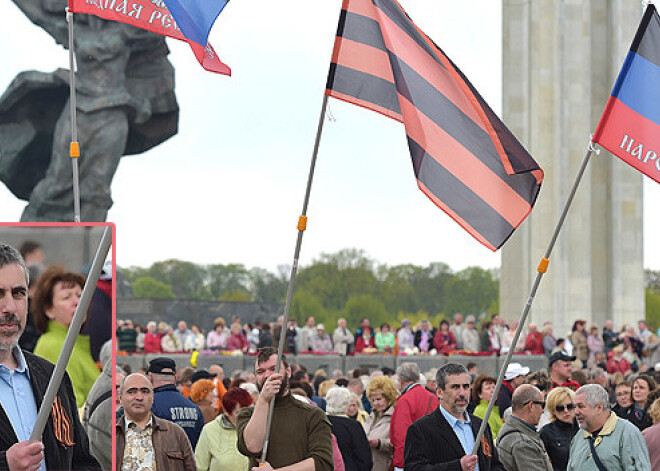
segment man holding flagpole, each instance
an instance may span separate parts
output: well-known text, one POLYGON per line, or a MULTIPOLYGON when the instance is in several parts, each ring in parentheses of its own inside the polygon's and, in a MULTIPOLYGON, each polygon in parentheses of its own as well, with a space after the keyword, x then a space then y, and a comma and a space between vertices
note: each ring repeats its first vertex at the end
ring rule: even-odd
POLYGON ((19 348, 18 341, 25 327, 28 301, 28 272, 19 251, 8 245, 0 244, 0 431, 0 469, 21 470, 44 470, 48 469, 69 470, 101 470, 100 466, 90 454, 88 439, 79 420, 74 393, 69 377, 65 376, 55 398, 51 414, 40 442, 28 442, 34 427, 38 411, 54 368, 51 363, 19 348))
POLYGON ((329 471, 333 469, 333 456, 331 430, 331 424, 321 409, 292 397, 288 383, 292 372, 283 355, 280 371, 276 372, 278 350, 272 347, 266 347, 259 350, 255 365, 255 373, 260 394, 255 406, 241 410, 237 419, 238 448, 241 453, 251 458, 252 468, 266 471, 283 467, 292 471, 329 471), (267 451, 266 462, 259 468, 256 462, 266 444, 268 413, 271 401, 276 401, 272 418, 272 430, 278 432, 270 435, 270 445, 267 451))

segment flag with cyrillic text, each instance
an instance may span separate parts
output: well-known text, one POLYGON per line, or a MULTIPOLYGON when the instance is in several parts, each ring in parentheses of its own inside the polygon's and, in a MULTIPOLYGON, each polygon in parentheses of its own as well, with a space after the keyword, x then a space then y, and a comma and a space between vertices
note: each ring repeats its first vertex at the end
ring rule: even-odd
POLYGON ((650 3, 647 7, 633 41, 595 132, 592 140, 633 167, 660 183, 660 17, 654 5, 650 3))
POLYGON ((231 69, 219 59, 217 54, 213 48, 208 42, 208 36, 211 28, 217 17, 227 4, 225 0, 216 1, 204 0, 132 0, 131 2, 111 0, 69 0, 69 11, 76 13, 90 14, 106 19, 121 22, 162 35, 188 42, 197 60, 205 70, 226 75, 231 75, 231 69))
POLYGON ((325 94, 367 108, 404 123, 415 176, 420 190, 482 244, 493 250, 499 249, 531 211, 541 187, 543 171, 477 92, 467 79, 441 49, 417 27, 395 0, 344 0, 325 94))

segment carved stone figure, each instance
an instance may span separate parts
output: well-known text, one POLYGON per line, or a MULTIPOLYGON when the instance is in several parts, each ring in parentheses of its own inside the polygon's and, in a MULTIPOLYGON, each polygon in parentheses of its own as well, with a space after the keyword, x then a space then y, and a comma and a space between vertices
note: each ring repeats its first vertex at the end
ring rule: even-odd
MULTIPOLYGON (((169 53, 164 37, 118 22, 107 21, 93 16, 76 14, 74 18, 75 33, 77 125, 81 154, 79 161, 81 222, 104 221, 111 206, 110 185, 121 156, 142 153, 176 134, 178 123, 178 107, 174 93, 174 69, 167 57, 169 53)), ((20 73, 0 98, 0 178, 17 197, 29 201, 21 217, 21 221, 71 221, 73 217, 72 165, 69 150, 71 132, 68 70, 59 69, 52 73, 29 71, 20 73)), ((61 45, 68 47, 68 34, 65 16, 66 0, 13 0, 32 22, 44 29, 61 45)))

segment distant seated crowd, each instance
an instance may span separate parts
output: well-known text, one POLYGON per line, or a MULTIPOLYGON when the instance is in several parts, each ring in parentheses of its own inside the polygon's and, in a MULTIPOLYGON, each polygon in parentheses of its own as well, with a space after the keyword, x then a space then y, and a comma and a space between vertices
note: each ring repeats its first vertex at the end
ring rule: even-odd
MULTIPOLYGON (((548 359, 548 367, 533 371, 518 363, 511 363, 506 370, 482 444, 488 451, 487 459, 479 453, 479 469, 532 470, 593 469, 584 465, 590 453, 588 442, 575 437, 598 436, 604 445, 597 448, 609 471, 635 469, 643 470, 660 469, 660 368, 642 373, 608 373, 598 365, 582 368, 578 357, 556 349, 548 359), (626 443, 625 447, 614 446, 615 439, 626 443)), ((301 364, 285 364, 290 370, 284 383, 295 398, 322 408, 332 426, 334 469, 347 470, 432 469, 425 466, 455 461, 457 465, 468 457, 470 448, 454 457, 455 451, 447 451, 443 442, 452 430, 451 425, 437 438, 422 417, 441 414, 451 423, 456 418, 484 417, 495 388, 497 371, 479 371, 476 363, 450 364, 421 373, 415 362, 400 364, 396 371, 386 367, 372 371, 360 367, 348 373, 319 370, 312 374, 301 364)), ((178 469, 251 469, 235 438, 244 429, 236 422, 240 410, 257 402, 264 386, 263 372, 237 370, 226 376, 221 365, 213 365, 208 369, 176 368, 173 359, 154 358, 143 372, 149 380, 141 389, 153 398, 152 413, 162 420, 179 424, 187 436, 189 464, 178 469)), ((122 406, 134 407, 133 401, 138 389, 121 389, 118 405, 118 423, 124 424, 122 406)), ((130 430, 122 428, 120 459, 133 459, 136 450, 126 448, 130 430)), ((446 469, 474 469, 474 466, 452 467, 446 469)), ((117 374, 118 389, 124 376, 117 374)), ((125 364, 123 373, 130 374, 130 367, 125 364)))
MULTIPOLYGON (((607 321, 602 331, 593 323, 588 329, 584 320, 575 321, 571 330, 565 337, 555 337, 551 321, 545 322, 540 330, 535 323, 531 323, 523 331, 514 346, 513 341, 518 321, 508 322, 496 313, 491 319, 484 319, 478 329, 475 316, 467 315, 464 323, 462 314, 456 314, 452 323, 443 319, 436 330, 427 319, 413 326, 408 319, 403 319, 398 329, 394 329, 386 322, 374 328, 368 318, 363 318, 355 332, 348 328, 346 319, 340 318, 331 334, 322 323, 316 323, 313 316, 308 317, 304 326, 300 327, 296 320, 290 320, 285 330, 285 352, 297 354, 302 352, 352 354, 387 353, 392 354, 439 354, 448 355, 454 353, 483 354, 506 354, 512 347, 516 352, 550 356, 557 349, 575 355, 582 365, 593 364, 604 365, 608 373, 634 371, 660 362, 660 334, 651 331, 645 321, 639 321, 637 330, 632 326, 625 325, 615 332, 612 320, 607 321)), ((148 322, 145 329, 129 320, 117 320, 117 336, 120 352, 168 353, 210 350, 248 353, 267 346, 277 346, 282 330, 282 315, 276 322, 242 323, 240 317, 235 317, 229 327, 223 317, 216 318, 208 334, 195 323, 188 327, 186 320, 179 321, 176 328, 164 322, 148 322)))

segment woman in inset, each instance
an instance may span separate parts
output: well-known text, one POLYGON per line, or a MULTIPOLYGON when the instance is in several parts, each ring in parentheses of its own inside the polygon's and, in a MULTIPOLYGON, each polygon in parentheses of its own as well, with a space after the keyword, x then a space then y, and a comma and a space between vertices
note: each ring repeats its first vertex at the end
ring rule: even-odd
POLYGON ((566 387, 558 387, 549 392, 547 399, 546 406, 550 416, 550 423, 546 424, 541 430, 540 435, 555 471, 566 470, 569 458, 569 453, 571 441, 579 429, 575 419, 575 406, 574 399, 575 393, 570 389, 566 387))
POLYGON ((372 411, 363 426, 366 433, 371 451, 373 463, 372 471, 387 471, 392 463, 393 453, 393 447, 390 440, 390 425, 391 419, 398 394, 394 381, 389 376, 380 376, 372 379, 367 389, 367 394, 372 406, 372 411))
MULTIPOLYGON (((35 354, 56 364, 66 336, 79 302, 86 277, 76 273, 68 272, 59 267, 48 267, 38 281, 33 301, 35 326, 41 334, 34 349, 35 354)), ((92 386, 100 374, 100 370, 92 359, 89 335, 78 334, 66 370, 72 382, 78 407, 82 407, 92 386)))
POLYGON ((238 451, 237 446, 236 419, 241 409, 252 405, 252 398, 246 390, 238 388, 232 388, 226 392, 222 399, 223 413, 203 427, 195 452, 195 457, 198 471, 223 471, 228 470, 245 471, 249 470, 249 459, 238 451))

